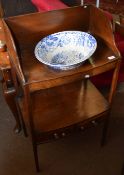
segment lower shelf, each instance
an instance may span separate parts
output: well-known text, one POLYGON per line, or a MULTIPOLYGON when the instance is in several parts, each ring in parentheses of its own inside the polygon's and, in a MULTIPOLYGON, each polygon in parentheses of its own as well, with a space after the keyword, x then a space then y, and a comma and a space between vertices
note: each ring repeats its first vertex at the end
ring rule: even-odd
MULTIPOLYGON (((85 80, 87 81, 80 81, 73 83, 48 89, 39 91, 37 93, 33 93, 31 97, 32 97, 32 113, 34 124, 34 128, 36 133, 44 133, 49 132, 60 129, 75 125, 79 123, 93 120, 93 118, 96 118, 107 111, 108 111, 109 107, 109 105, 107 101, 96 88, 89 80, 85 80)), ((28 120, 24 112, 25 111, 23 103, 23 97, 19 104, 21 106, 20 107, 23 112, 23 117, 26 124, 28 124, 28 120)))

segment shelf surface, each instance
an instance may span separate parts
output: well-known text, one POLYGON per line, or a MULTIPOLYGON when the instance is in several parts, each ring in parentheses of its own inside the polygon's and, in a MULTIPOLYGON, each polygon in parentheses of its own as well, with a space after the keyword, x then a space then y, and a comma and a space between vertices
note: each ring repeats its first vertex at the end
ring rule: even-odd
MULTIPOLYGON (((84 81, 79 81, 75 83, 71 83, 66 85, 56 87, 44 90, 42 90, 36 93, 32 94, 32 99, 33 115, 34 125, 38 133, 39 132, 48 132, 50 131, 59 129, 82 122, 85 122, 86 120, 90 120, 99 114, 101 114, 105 112, 109 109, 109 106, 107 101, 96 88, 89 80, 84 81)), ((28 119, 24 118, 25 122, 28 122, 28 119)), ((21 108, 23 107, 24 108, 20 102, 21 106, 21 108)), ((25 111, 24 109, 20 111, 25 111)), ((24 116, 26 116, 25 113, 24 116)))
MULTIPOLYGON (((107 71, 111 69, 116 67, 117 62, 120 55, 117 48, 116 48, 114 40, 110 23, 101 10, 93 6, 87 6, 87 8, 80 6, 81 7, 76 7, 59 10, 48 12, 31 14, 27 15, 23 15, 18 17, 13 17, 5 19, 5 27, 7 31, 8 36, 7 37, 9 42, 11 43, 11 37, 15 42, 17 50, 16 54, 14 48, 15 48, 14 44, 10 51, 12 55, 15 55, 11 59, 15 67, 17 74, 23 85, 29 85, 29 91, 33 92, 37 90, 49 88, 56 86, 73 82, 77 80, 83 79, 88 73, 90 77, 107 71), (67 31, 70 30, 76 30, 80 31, 87 32, 94 36, 97 41, 97 48, 95 52, 92 56, 92 60, 93 64, 91 64, 87 61, 79 67, 72 70, 64 71, 60 71, 54 70, 48 67, 40 62, 35 58, 34 51, 35 47, 40 40, 50 34, 62 31, 67 31), (114 59, 109 59, 107 58, 113 56, 114 59), (98 22, 96 26, 96 21, 100 21, 98 22), (95 15, 90 15, 93 13, 95 15)), ((8 44, 9 48, 11 46, 8 44)))
POLYGON ((74 69, 70 70, 63 71, 61 70, 56 70, 49 67, 40 62, 35 58, 34 51, 35 46, 30 47, 25 50, 22 50, 22 56, 21 54, 22 61, 21 59, 23 69, 27 82, 29 85, 31 91, 37 90, 39 87, 38 87, 39 85, 42 90, 43 89, 59 85, 68 83, 69 82, 73 82, 73 79, 75 82, 76 78, 78 80, 84 78, 86 74, 90 74, 88 75, 93 76, 111 69, 112 68, 114 68, 117 60, 116 55, 113 60, 109 60, 108 57, 114 56, 114 53, 106 46, 104 42, 98 39, 97 40, 98 46, 95 53, 93 54, 91 58, 92 60, 92 65, 89 61, 89 60, 85 62, 80 66, 74 69))

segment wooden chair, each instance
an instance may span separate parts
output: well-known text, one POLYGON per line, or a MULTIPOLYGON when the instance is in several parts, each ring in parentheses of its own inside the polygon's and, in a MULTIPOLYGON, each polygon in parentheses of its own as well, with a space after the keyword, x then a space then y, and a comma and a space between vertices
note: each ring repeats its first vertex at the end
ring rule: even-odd
POLYGON ((36 170, 39 171, 38 155, 37 150, 37 146, 42 143, 62 138, 69 135, 73 132, 80 131, 93 125, 97 122, 103 121, 104 124, 102 138, 102 145, 105 141, 107 132, 110 111, 113 97, 116 87, 120 62, 121 61, 119 52, 115 44, 110 23, 101 10, 98 9, 92 6, 75 7, 62 10, 58 10, 50 12, 30 14, 3 19, 4 28, 11 65, 14 85, 16 89, 17 105, 23 121, 25 131, 31 137, 36 165, 36 170), (96 38, 98 44, 97 49, 91 60, 86 62, 78 68, 66 71, 58 71, 51 69, 38 61, 34 55, 34 48, 39 40, 48 35, 57 32, 64 30, 77 30, 89 32, 96 38), (91 77, 113 69, 113 78, 108 99, 105 98, 92 83, 88 78, 91 77))
MULTIPOLYGON (((19 133, 21 129, 21 124, 17 109, 15 101, 16 93, 12 78, 10 61, 9 60, 9 56, 6 48, 4 51, 0 49, 0 81, 2 85, 3 91, 3 95, 7 104, 11 111, 14 117, 15 121, 16 125, 15 123, 14 131, 15 133, 19 133)), ((28 13, 36 12, 37 11, 35 7, 30 1, 31 0, 12 0, 11 2, 8 0, 0 0, 0 39, 1 41, 6 43, 6 41, 3 29, 3 25, 1 19, 1 18, 5 17, 16 16, 28 13)))
MULTIPOLYGON (((17 133, 21 130, 21 125, 17 109, 15 101, 16 92, 14 86, 12 78, 11 69, 10 61, 9 60, 9 56, 7 52, 7 47, 6 49, 4 45, 4 50, 0 49, 0 74, 1 76, 0 81, 2 85, 3 93, 5 100, 11 111, 14 117, 16 123, 14 128, 14 132, 17 133)), ((0 40, 6 42, 5 36, 4 34, 3 25, 1 19, 0 20, 0 40)))

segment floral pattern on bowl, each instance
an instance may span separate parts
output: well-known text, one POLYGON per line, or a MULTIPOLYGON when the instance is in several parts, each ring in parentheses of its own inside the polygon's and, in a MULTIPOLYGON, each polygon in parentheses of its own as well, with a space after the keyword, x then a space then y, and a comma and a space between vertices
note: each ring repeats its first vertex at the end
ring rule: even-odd
POLYGON ((56 69, 66 70, 74 68, 80 65, 92 55, 95 51, 97 47, 97 42, 95 38, 90 34, 85 32, 77 31, 62 31, 64 32, 60 32, 49 35, 41 40, 36 46, 34 52, 37 59, 41 62, 47 65, 56 69))

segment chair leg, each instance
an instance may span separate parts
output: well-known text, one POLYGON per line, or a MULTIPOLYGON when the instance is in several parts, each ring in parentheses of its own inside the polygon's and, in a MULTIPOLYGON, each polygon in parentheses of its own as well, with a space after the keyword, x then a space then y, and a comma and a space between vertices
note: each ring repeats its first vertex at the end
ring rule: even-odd
POLYGON ((102 133, 101 146, 104 146, 106 144, 107 140, 108 127, 109 123, 109 117, 110 113, 109 113, 106 118, 104 124, 102 133))
POLYGON ((40 172, 39 164, 38 155, 37 145, 34 143, 33 144, 33 150, 35 162, 36 170, 38 172, 40 172))

